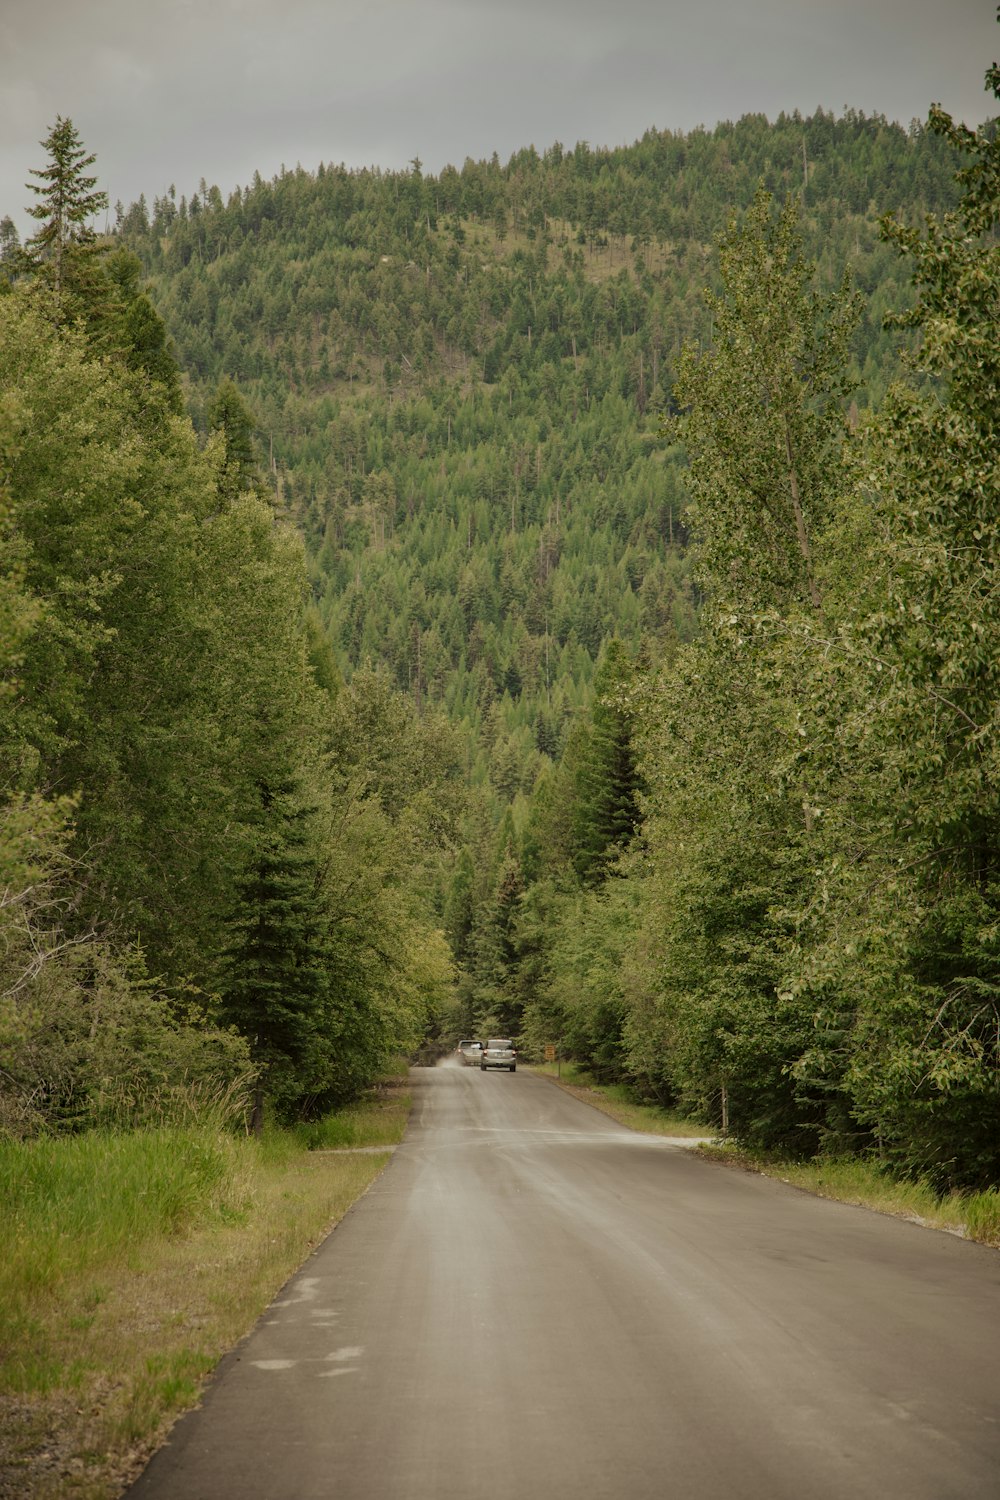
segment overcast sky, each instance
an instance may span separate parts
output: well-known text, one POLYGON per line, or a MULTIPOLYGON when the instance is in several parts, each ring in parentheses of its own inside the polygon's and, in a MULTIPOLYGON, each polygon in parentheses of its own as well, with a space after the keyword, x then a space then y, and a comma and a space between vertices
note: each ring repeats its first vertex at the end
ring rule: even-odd
POLYGON ((259 170, 265 178, 297 162, 312 170, 321 161, 398 169, 419 156, 428 172, 497 152, 503 160, 523 145, 629 144, 650 127, 686 130, 752 112, 856 108, 904 122, 925 118, 932 100, 973 125, 1000 109, 983 88, 984 70, 1000 52, 995 0, 0 0, 0 215, 10 213, 24 233, 29 170, 46 162, 39 144, 58 114, 71 117, 88 148, 96 152, 101 186, 126 205, 144 191, 150 201, 171 185, 188 195, 203 177, 227 193, 259 170))

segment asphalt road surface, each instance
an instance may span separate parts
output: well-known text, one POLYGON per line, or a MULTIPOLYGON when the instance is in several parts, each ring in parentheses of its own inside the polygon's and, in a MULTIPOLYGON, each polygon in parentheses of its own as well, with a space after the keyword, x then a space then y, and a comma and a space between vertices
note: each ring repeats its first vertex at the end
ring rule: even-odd
POLYGON ((805 1195, 783 1184, 706 1163, 685 1149, 627 1131, 540 1077, 449 1066, 412 1072, 415 1106, 407 1137, 382 1175, 220 1367, 199 1410, 183 1419, 129 1494, 131 1500, 650 1500, 995 1500, 1000 1496, 1000 1254, 943 1233, 805 1195))

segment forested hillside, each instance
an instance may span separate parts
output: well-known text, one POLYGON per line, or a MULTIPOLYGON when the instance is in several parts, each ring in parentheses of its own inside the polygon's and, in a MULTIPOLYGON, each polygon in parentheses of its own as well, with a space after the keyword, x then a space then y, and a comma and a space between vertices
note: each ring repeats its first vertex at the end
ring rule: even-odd
POLYGON ((948 1187, 997 1181, 1000 1104, 995 795, 997 462, 998 146, 934 113, 927 128, 821 113, 647 136, 619 151, 555 147, 429 175, 297 168, 223 198, 215 186, 120 207, 114 247, 69 260, 69 286, 45 246, 6 244, 6 483, 11 522, 9 805, 41 838, 67 915, 46 938, 50 975, 72 965, 84 936, 138 967, 126 990, 180 1028, 232 1024, 286 1110, 307 1109, 356 1085, 393 1038, 511 1030, 530 1051, 552 1043, 602 1077, 722 1123, 762 1149, 864 1151, 948 1187), (93 403, 98 444, 74 442, 78 386, 30 372, 69 364, 93 403))
POLYGON ((135 205, 121 215, 120 235, 143 259, 152 294, 175 339, 198 418, 221 381, 233 380, 251 405, 278 499, 308 539, 314 595, 345 674, 370 657, 419 702, 441 703, 465 728, 477 780, 490 784, 496 807, 531 789, 546 757, 559 756, 571 717, 587 702, 602 642, 616 634, 632 647, 691 638, 696 614, 685 554, 683 456, 660 438, 684 342, 711 336, 702 289, 716 278, 713 243, 734 207, 748 204, 758 183, 803 197, 805 230, 824 284, 836 284, 848 267, 869 297, 850 352, 860 406, 880 398, 896 368, 897 339, 882 329, 882 314, 907 299, 905 267, 877 235, 877 215, 897 206, 909 216, 953 201, 951 164, 937 136, 853 114, 840 120, 820 113, 808 119, 754 117, 690 135, 650 132, 631 149, 522 151, 508 163, 475 162, 425 178, 417 161, 406 174, 295 169, 223 200, 215 187, 135 205))

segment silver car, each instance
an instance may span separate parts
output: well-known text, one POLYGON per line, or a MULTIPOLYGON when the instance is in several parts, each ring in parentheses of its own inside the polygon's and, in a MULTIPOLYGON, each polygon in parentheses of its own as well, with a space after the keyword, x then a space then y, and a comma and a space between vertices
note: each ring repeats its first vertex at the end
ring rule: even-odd
POLYGON ((506 1068, 512 1073, 516 1071, 516 1052, 513 1041, 509 1039, 498 1039, 494 1038, 487 1041, 480 1063, 481 1070, 485 1071, 489 1068, 506 1068))
POLYGON ((456 1048, 456 1052, 463 1064, 474 1066, 480 1062, 483 1052, 483 1046, 481 1042, 473 1040, 461 1040, 456 1048))

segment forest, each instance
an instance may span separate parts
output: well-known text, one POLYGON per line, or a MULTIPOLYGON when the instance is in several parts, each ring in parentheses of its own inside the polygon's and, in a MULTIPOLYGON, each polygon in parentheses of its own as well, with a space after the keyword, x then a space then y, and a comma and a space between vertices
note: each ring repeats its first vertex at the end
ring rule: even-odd
POLYGON ((512 1033, 530 1058, 551 1045, 601 1079, 712 1122, 752 1148, 791 1155, 865 1154, 947 1190, 1000 1182, 1000 822, 996 800, 1000 145, 992 123, 972 132, 934 108, 925 127, 854 113, 751 117, 686 134, 650 131, 630 148, 550 147, 427 174, 296 167, 223 197, 214 185, 117 206, 109 235, 87 227, 107 203, 72 121, 57 119, 32 188, 38 232, 21 244, 9 217, 0 224, 0 427, 3 858, 0 1131, 19 1136, 149 1120, 248 1082, 253 1118, 305 1119, 357 1095, 390 1054, 444 1046, 461 1034, 512 1033))

